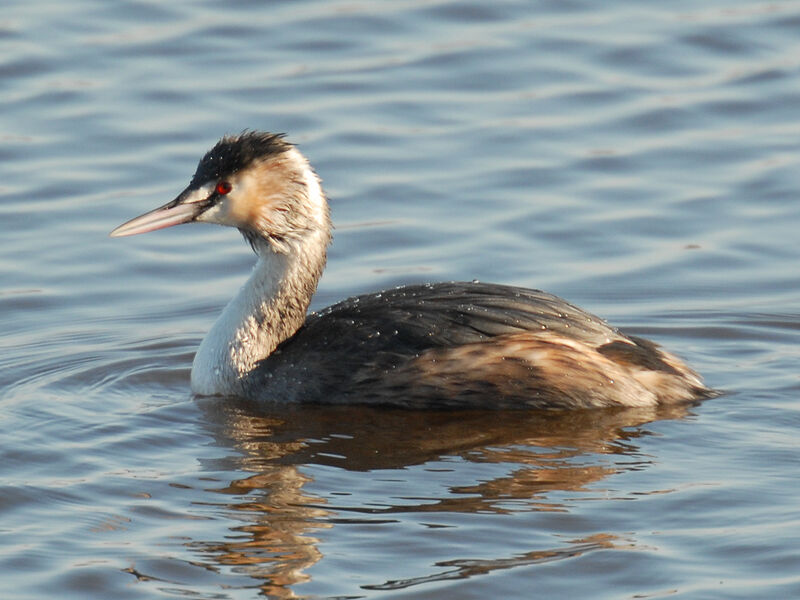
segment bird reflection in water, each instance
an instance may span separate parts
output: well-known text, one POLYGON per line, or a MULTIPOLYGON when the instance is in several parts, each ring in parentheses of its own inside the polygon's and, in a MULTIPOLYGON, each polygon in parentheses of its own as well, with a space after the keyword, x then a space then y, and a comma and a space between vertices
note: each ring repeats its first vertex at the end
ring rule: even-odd
MULTIPOLYGON (((526 511, 570 511, 557 492, 587 492, 591 485, 619 472, 646 467, 650 461, 639 456, 638 438, 648 434, 646 424, 656 420, 684 418, 690 409, 682 406, 633 409, 522 413, 518 411, 396 411, 359 406, 331 407, 280 407, 271 413, 239 401, 207 399, 201 402, 216 441, 237 451, 216 468, 242 472, 242 477, 214 490, 227 499, 221 503, 230 518, 242 523, 223 539, 215 541, 195 540, 189 543, 215 565, 226 567, 255 579, 262 593, 275 598, 295 598, 294 585, 309 581, 308 569, 323 559, 316 533, 342 526, 387 523, 410 513, 446 514, 503 513, 526 511), (481 463, 497 464, 496 477, 477 480, 470 472, 457 479, 476 482, 469 485, 446 487, 447 493, 432 498, 431 490, 444 489, 434 469, 429 470, 424 499, 412 500, 414 483, 403 500, 389 494, 383 507, 373 502, 357 504, 358 491, 331 489, 325 498, 303 489, 313 483, 314 468, 318 465, 343 469, 342 481, 349 485, 376 470, 397 470, 437 462, 446 458, 450 473, 481 463), (355 500, 351 506, 341 502, 347 499, 355 500)), ((602 548, 636 547, 636 539, 620 539, 613 533, 596 533, 566 541, 562 547, 537 548, 521 555, 485 560, 449 557, 432 565, 433 572, 410 579, 389 580, 361 586, 365 589, 398 589, 446 579, 472 577, 498 570, 574 557, 602 548)), ((602 494, 594 484, 590 491, 602 494)))

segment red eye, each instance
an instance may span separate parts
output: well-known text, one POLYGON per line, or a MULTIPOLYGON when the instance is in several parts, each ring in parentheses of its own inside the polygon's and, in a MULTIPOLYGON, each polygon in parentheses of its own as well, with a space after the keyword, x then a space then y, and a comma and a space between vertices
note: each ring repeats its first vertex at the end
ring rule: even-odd
POLYGON ((227 181, 221 181, 216 184, 215 192, 220 195, 225 195, 229 193, 232 189, 232 185, 227 181))

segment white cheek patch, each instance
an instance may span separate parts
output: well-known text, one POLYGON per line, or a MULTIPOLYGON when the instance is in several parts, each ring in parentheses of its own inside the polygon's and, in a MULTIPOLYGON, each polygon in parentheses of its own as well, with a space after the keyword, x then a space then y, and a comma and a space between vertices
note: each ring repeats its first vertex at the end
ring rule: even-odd
POLYGON ((195 221, 201 222, 219 224, 225 224, 223 220, 223 211, 220 202, 212 206, 197 217, 195 221))
POLYGON ((215 187, 215 183, 210 182, 193 191, 181 202, 186 204, 202 202, 208 199, 208 198, 212 193, 215 187))
MULTIPOLYGON (((199 222, 228 225, 226 204, 228 200, 223 196, 214 204, 198 216, 195 220, 199 222)), ((196 190, 186 199, 185 203, 197 203, 206 201, 212 194, 216 186, 216 182, 209 182, 196 190)))

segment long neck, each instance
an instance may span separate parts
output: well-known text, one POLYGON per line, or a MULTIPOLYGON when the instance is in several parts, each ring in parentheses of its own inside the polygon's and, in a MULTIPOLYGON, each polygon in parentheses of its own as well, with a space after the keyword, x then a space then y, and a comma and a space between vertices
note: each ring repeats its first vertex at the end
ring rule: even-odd
POLYGON ((282 342, 294 335, 304 322, 309 304, 325 265, 331 227, 327 202, 318 178, 300 152, 291 147, 278 154, 259 161, 240 174, 237 185, 239 192, 204 213, 206 221, 238 227, 249 241, 258 257, 254 270, 243 287, 227 306, 200 345, 192 369, 192 389, 197 394, 248 395, 243 388, 245 377, 282 342))
POLYGON ((198 394, 242 395, 247 391, 240 389, 242 377, 253 369, 258 361, 271 354, 280 343, 293 335, 303 325, 309 304, 326 262, 326 249, 330 236, 326 228, 307 232, 302 238, 291 241, 284 251, 278 252, 265 240, 250 240, 259 257, 252 274, 237 295, 230 301, 201 344, 195 357, 192 372, 192 391, 198 394))

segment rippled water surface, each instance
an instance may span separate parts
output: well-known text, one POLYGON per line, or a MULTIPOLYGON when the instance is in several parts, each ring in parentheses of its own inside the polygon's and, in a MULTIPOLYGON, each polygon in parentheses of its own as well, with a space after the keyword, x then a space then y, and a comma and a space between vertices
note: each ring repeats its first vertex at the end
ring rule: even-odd
POLYGON ((800 275, 800 3, 787 1, 617 2, 294 1, 290 2, 10 1, 0 15, 0 594, 8 599, 69 598, 800 598, 798 482, 800 406, 800 275), (254 258, 234 230, 192 225, 124 240, 107 238, 114 225, 171 199, 185 185, 198 159, 220 135, 248 128, 286 131, 309 157, 326 183, 337 228, 315 309, 350 295, 408 282, 481 279, 547 289, 681 354, 726 395, 687 409, 556 414, 407 412, 357 408, 260 410, 237 401, 191 396, 188 378, 194 350, 221 308, 242 282, 254 258))

